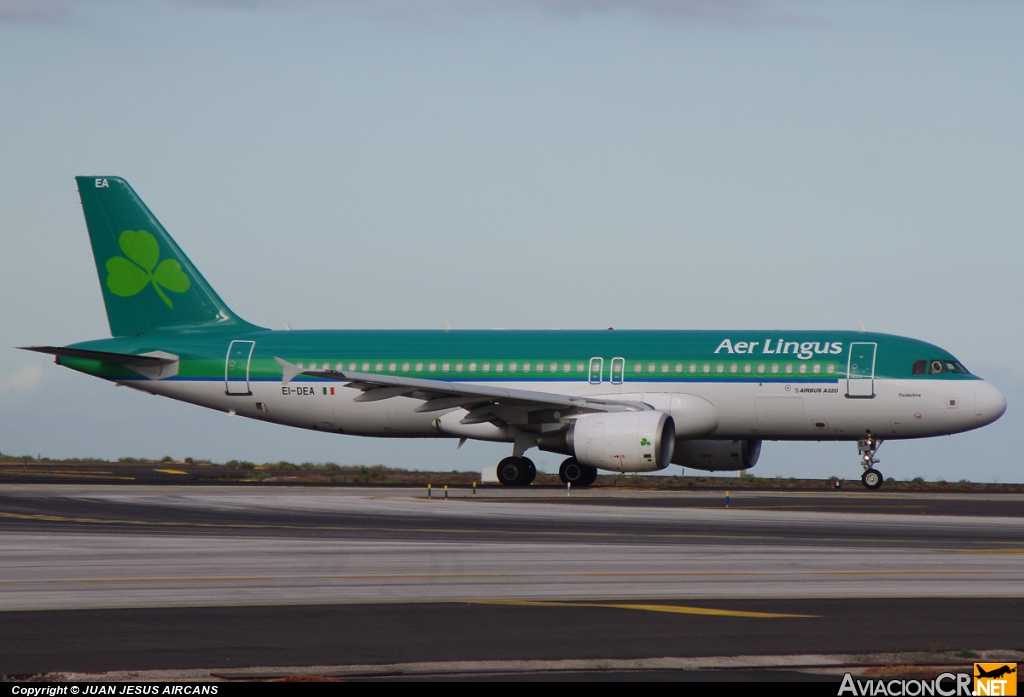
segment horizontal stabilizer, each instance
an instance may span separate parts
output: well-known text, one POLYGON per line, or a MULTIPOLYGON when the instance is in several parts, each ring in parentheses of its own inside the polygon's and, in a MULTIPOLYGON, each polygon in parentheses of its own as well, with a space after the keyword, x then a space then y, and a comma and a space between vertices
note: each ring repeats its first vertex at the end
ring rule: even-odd
POLYGON ((27 350, 62 357, 95 360, 111 364, 122 365, 152 380, 157 380, 173 377, 178 374, 179 356, 161 351, 156 351, 143 354, 129 354, 62 347, 43 346, 19 347, 23 350, 27 350))
POLYGON ((72 358, 92 359, 109 363, 126 365, 131 363, 148 364, 155 366, 173 363, 179 358, 168 354, 159 356, 155 355, 139 355, 50 346, 34 346, 32 347, 17 347, 24 350, 72 358))

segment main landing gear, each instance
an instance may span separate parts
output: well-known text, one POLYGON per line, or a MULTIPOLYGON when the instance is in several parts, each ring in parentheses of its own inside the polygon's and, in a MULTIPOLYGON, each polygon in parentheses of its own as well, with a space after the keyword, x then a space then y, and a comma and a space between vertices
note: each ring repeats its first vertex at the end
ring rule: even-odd
POLYGON ((880 471, 873 467, 880 462, 875 456, 876 452, 881 447, 882 441, 873 437, 869 434, 866 439, 858 441, 858 451, 861 456, 861 463, 865 470, 862 475, 861 479, 863 484, 867 489, 874 490, 881 488, 884 480, 883 476, 880 471))
POLYGON ((529 458, 511 456, 500 461, 497 467, 497 477, 502 484, 508 486, 527 486, 533 482, 536 476, 536 468, 533 462, 529 458))
POLYGON ((571 457, 562 462, 559 471, 560 480, 565 484, 571 484, 575 486, 582 487, 590 486, 596 479, 598 473, 596 468, 589 466, 580 464, 575 458, 571 457))

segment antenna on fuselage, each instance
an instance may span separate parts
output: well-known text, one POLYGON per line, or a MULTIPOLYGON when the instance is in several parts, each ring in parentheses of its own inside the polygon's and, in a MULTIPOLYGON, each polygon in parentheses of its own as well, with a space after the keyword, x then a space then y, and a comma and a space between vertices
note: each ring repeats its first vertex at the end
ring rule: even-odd
POLYGON ((859 332, 863 333, 867 331, 863 323, 858 319, 857 323, 858 329, 859 332))

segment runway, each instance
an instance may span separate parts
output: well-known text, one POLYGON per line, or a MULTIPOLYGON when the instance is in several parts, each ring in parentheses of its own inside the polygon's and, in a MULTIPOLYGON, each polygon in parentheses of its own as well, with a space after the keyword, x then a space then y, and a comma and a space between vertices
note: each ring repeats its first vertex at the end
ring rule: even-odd
POLYGON ((1024 497, 1018 495, 732 492, 728 510, 720 492, 589 491, 566 496, 564 491, 487 489, 442 493, 400 488, 2 485, 0 497, 0 671, 7 674, 71 670, 180 669, 506 659, 597 659, 840 652, 1019 649, 1019 628, 1024 615, 1024 497))

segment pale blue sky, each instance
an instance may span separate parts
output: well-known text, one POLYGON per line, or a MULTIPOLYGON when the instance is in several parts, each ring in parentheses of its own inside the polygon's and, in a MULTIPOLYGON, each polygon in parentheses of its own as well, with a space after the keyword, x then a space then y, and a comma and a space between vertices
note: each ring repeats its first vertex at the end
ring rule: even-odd
MULTIPOLYGON (((855 328, 858 318, 873 330, 903 334, 940 344, 1007 393, 1010 410, 995 426, 951 438, 888 444, 880 451, 887 476, 1021 481, 1024 444, 1022 330, 1017 314, 1024 286, 1017 269, 1024 244, 1024 4, 1013 2, 693 2, 591 0, 456 2, 35 2, 0 0, 0 328, 0 451, 63 456, 157 456, 307 460, 450 469, 494 463, 505 446, 354 439, 259 424, 109 386, 10 347, 29 344, 63 344, 108 335, 73 175, 116 174, 128 179, 227 302, 243 317, 269 327, 434 328, 445 319, 458 328, 855 328)), ((766 444, 756 473, 859 476, 853 444, 766 444)), ((544 455, 537 462, 550 469, 560 458, 544 455)))

